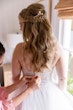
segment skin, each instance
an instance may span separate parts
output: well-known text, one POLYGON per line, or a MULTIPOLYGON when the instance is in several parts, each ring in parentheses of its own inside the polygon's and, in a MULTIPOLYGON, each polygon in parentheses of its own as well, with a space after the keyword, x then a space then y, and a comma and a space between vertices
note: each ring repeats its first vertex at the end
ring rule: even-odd
MULTIPOLYGON (((22 56, 23 58, 23 50, 22 52, 24 44, 25 43, 19 43, 16 47, 14 51, 12 62, 12 68, 13 82, 16 82, 17 79, 18 81, 20 76, 21 70, 25 75, 24 70, 24 69, 28 68, 26 69, 29 70, 31 73, 34 69, 34 68, 30 62, 31 59, 29 59, 33 57, 30 55, 25 54, 26 61, 25 62, 21 61, 23 60, 22 56), (17 65, 17 67, 14 66, 17 65), (24 68, 23 66, 24 64, 24 68)), ((57 43, 57 49, 55 53, 54 58, 52 62, 52 68, 54 68, 55 67, 57 72, 58 78, 58 85, 57 85, 61 90, 65 90, 66 88, 67 80, 66 67, 65 69, 66 65, 65 63, 64 60, 65 62, 64 57, 64 53, 62 47, 61 48, 60 44, 57 43)), ((23 27, 24 25, 23 20, 19 15, 19 18, 20 30, 23 31, 23 27)))
POLYGON ((17 106, 28 96, 35 90, 40 87, 39 84, 38 77, 34 79, 34 77, 29 84, 28 82, 28 88, 16 97, 12 99, 14 101, 15 107, 17 106), (36 79, 36 80, 35 81, 35 79, 36 79))
MULTIPOLYGON (((54 68, 55 67, 57 72, 58 78, 58 86, 61 90, 65 90, 66 88, 67 80, 66 67, 65 69, 66 66, 64 57, 64 53, 62 48, 61 45, 60 46, 57 42, 57 51, 55 52, 54 59, 52 63, 52 68, 54 68)), ((21 59, 23 55, 22 48, 24 46, 21 46, 25 44, 23 43, 21 43, 17 45, 14 51, 12 63, 13 78, 14 83, 16 79, 18 80, 20 75, 21 69, 19 63, 17 63, 20 57, 21 59), (17 65, 17 68, 15 68, 15 65, 17 65)), ((23 64, 24 64, 25 67, 26 68, 30 71, 31 71, 34 69, 30 66, 30 69, 29 66, 27 65, 31 65, 29 61, 27 60, 26 60, 25 65, 23 61, 23 63, 20 64, 23 64), (31 69, 32 68, 32 70, 31 69)), ((18 17, 20 26, 20 30, 23 31, 23 27, 24 25, 23 20, 20 16, 18 17)), ((28 56, 30 61, 31 56, 26 55, 27 57, 25 58, 28 59, 28 56)))
MULTIPOLYGON (((23 54, 23 47, 24 43, 19 43, 16 47, 13 54, 12 63, 12 69, 13 83, 14 83, 19 80, 20 74, 22 70, 23 75, 25 75, 26 74, 24 70, 26 70, 26 69, 30 71, 31 72, 33 72, 34 68, 31 63, 30 60, 31 62, 32 55, 31 54, 29 55, 25 54, 26 61, 24 61, 23 54)), ((55 52, 54 59, 52 63, 52 68, 54 68, 55 67, 57 72, 58 78, 58 85, 57 85, 61 90, 65 90, 66 89, 67 79, 66 71, 65 66, 66 68, 65 63, 64 56, 62 47, 57 43, 57 51, 55 52)), ((23 22, 23 18, 22 20, 19 16, 19 20, 20 30, 23 31, 24 23, 23 22)))
POLYGON ((4 58, 4 53, 1 57, 0 55, 0 66, 2 66, 4 58))
MULTIPOLYGON (((58 87, 62 90, 64 90, 66 88, 66 84, 67 78, 66 71, 65 66, 66 68, 64 60, 64 56, 62 47, 58 44, 57 47, 57 52, 55 54, 54 59, 52 63, 52 64, 53 69, 55 67, 57 72, 58 78, 58 87)), ((20 65, 19 60, 20 62, 22 61, 20 60, 23 55, 22 50, 22 45, 24 45, 24 43, 21 43, 17 45, 14 52, 13 56, 12 65, 13 80, 15 83, 17 79, 18 81, 19 79, 21 70, 23 72, 24 72, 20 67, 20 65), (14 66, 17 65, 17 68, 14 66)), ((25 66, 24 68, 27 68, 31 73, 34 68, 30 66, 32 65, 30 63, 29 61, 31 60, 27 58, 30 56, 27 55, 25 56, 27 60, 25 61, 27 62, 23 62, 20 64, 22 64, 21 66, 23 67, 23 63, 25 66)))
MULTIPOLYGON (((23 77, 15 83, 9 86, 5 87, 6 89, 6 91, 8 95, 20 87, 23 86, 27 85, 27 89, 20 94, 16 97, 12 99, 14 103, 14 105, 15 107, 19 105, 29 94, 30 96, 30 93, 34 90, 39 87, 38 79, 39 78, 34 76, 31 78, 30 76, 26 76, 24 77, 23 77), (30 85, 29 83, 30 80, 30 85)), ((1 58, 0 56, 0 62, 3 62, 4 58, 4 53, 1 58)), ((1 86, 1 88, 2 88, 2 87, 1 86)))

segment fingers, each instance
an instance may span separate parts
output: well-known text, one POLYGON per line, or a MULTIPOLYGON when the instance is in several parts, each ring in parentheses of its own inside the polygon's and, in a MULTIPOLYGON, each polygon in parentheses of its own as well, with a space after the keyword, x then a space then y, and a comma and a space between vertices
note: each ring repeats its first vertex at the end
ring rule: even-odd
POLYGON ((37 76, 27 76, 26 75, 25 80, 28 82, 32 80, 35 80, 39 77, 37 76))
POLYGON ((38 77, 39 76, 34 76, 31 78, 37 79, 38 77))
POLYGON ((36 76, 25 76, 26 81, 27 80, 30 80, 36 76))
POLYGON ((39 76, 25 76, 22 78, 25 78, 25 85, 28 87, 26 88, 31 87, 33 89, 39 88, 40 87, 41 79, 39 76))
POLYGON ((31 79, 33 80, 31 80, 26 83, 27 87, 31 87, 32 89, 33 90, 34 90, 40 87, 40 82, 41 82, 39 77, 37 76, 36 76, 31 79))
POLYGON ((23 76, 21 80, 25 83, 26 83, 32 79, 32 76, 23 76))

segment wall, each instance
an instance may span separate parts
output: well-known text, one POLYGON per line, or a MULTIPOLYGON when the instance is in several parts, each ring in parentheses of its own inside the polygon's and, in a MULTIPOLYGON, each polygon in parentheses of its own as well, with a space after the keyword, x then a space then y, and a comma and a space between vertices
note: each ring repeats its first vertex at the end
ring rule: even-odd
POLYGON ((54 33, 58 40, 59 38, 59 23, 60 19, 58 17, 58 12, 59 11, 55 10, 55 7, 59 0, 52 0, 51 15, 51 22, 54 33))
MULTIPOLYGON (((14 48, 17 43, 22 41, 22 37, 21 34, 19 35, 16 34, 19 33, 20 33, 18 20, 18 14, 21 10, 22 9, 27 7, 30 3, 33 3, 40 0, 1 0, 0 3, 0 41, 4 44, 6 51, 4 62, 4 63, 8 63, 12 61, 11 60, 14 48)), ((47 14, 49 10, 48 5, 48 0, 45 0, 41 2, 44 4, 44 5, 47 11, 47 14)))

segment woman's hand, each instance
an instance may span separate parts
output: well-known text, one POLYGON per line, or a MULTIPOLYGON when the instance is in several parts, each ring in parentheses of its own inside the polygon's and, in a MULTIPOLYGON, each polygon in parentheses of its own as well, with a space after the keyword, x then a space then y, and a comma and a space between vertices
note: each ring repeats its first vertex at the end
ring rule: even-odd
POLYGON ((26 75, 27 76, 23 76, 21 80, 25 83, 29 82, 30 81, 31 81, 34 76, 30 76, 26 75))
POLYGON ((35 90, 40 87, 41 79, 41 78, 37 76, 33 76, 35 77, 32 77, 32 79, 26 83, 29 89, 30 88, 33 90, 35 90))

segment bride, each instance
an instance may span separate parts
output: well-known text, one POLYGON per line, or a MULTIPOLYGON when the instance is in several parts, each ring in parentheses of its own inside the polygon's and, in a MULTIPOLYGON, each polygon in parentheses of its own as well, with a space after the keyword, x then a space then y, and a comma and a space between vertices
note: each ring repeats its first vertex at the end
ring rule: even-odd
MULTIPOLYGON (((19 19, 20 29, 21 29, 24 41, 24 42, 18 44, 15 49, 14 52, 12 62, 12 71, 13 81, 16 82, 16 80, 19 80, 21 73, 25 76, 27 75, 31 77, 34 75, 38 76, 41 78, 40 87, 41 88, 39 88, 33 92, 32 93, 17 109, 20 110, 73 110, 73 98, 66 90, 67 79, 67 75, 65 71, 65 66, 64 62, 65 62, 62 48, 55 38, 53 36, 51 26, 48 21, 46 15, 45 9, 43 5, 41 4, 35 3, 28 6, 28 7, 24 9, 20 12, 18 17, 19 19), (53 69, 56 68, 56 72, 58 77, 58 81, 59 82, 55 83, 52 81, 52 77, 53 69)), ((24 90, 23 89, 22 87, 20 91, 24 90)), ((18 94, 18 91, 17 92, 18 94)))

